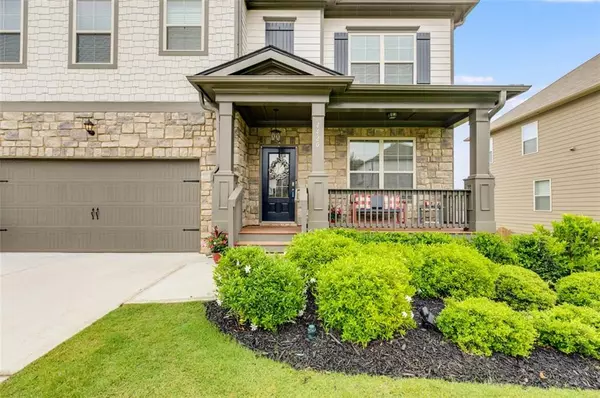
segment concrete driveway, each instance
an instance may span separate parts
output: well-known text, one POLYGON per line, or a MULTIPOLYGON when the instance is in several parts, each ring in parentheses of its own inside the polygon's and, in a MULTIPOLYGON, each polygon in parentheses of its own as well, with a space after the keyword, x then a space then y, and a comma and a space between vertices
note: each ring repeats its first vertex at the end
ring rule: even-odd
POLYGON ((0 253, 0 376, 8 376, 21 369, 123 303, 168 302, 205 299, 210 299, 214 290, 212 280, 212 261, 205 256, 193 253, 118 254, 114 253, 0 253))

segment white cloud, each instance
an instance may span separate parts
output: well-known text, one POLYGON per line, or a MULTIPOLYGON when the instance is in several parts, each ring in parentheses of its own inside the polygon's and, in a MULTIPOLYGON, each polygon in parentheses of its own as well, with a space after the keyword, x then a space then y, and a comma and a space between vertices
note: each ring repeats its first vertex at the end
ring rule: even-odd
POLYGON ((494 78, 490 76, 476 76, 460 75, 455 77, 455 84, 486 84, 494 82, 494 78))

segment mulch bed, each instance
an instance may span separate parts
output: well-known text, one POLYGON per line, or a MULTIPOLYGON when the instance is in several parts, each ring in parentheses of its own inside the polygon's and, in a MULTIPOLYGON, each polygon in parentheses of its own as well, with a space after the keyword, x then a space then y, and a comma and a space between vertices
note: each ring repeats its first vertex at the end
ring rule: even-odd
POLYGON ((416 377, 433 378, 464 382, 505 383, 541 387, 562 387, 588 389, 600 389, 600 361, 576 355, 567 355, 550 348, 536 348, 529 358, 515 358, 500 354, 484 357, 464 353, 454 344, 444 339, 442 334, 426 323, 419 314, 419 309, 425 306, 436 316, 443 308, 443 302, 439 300, 426 300, 414 298, 413 309, 418 327, 407 332, 405 336, 387 342, 372 342, 366 348, 342 342, 338 334, 325 332, 316 315, 314 302, 310 299, 305 314, 294 323, 281 326, 277 333, 271 333, 263 330, 251 331, 248 325, 240 325, 235 318, 213 301, 206 304, 208 319, 219 327, 221 331, 232 336, 243 345, 268 358, 288 363, 295 368, 358 374, 385 375, 395 377, 416 377), (316 339, 310 342, 307 338, 307 326, 315 323, 318 331, 316 339))

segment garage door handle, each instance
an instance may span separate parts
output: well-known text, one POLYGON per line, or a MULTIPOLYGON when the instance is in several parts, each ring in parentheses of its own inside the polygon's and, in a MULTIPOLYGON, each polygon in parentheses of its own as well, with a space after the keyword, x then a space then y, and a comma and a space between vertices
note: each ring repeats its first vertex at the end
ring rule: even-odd
POLYGON ((96 219, 99 220, 99 208, 96 208, 96 219))
POLYGON ((92 220, 94 220, 94 208, 92 208, 91 215, 92 216, 92 220))

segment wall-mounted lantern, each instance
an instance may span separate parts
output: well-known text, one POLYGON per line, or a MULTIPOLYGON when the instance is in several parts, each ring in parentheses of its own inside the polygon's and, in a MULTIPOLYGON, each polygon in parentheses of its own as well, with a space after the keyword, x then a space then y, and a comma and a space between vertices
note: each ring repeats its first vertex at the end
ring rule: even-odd
POLYGON ((275 126, 276 127, 271 130, 271 138, 273 143, 280 143, 281 139, 281 132, 277 127, 277 117, 279 109, 275 108, 276 109, 273 109, 275 117, 275 126))
POLYGON ((89 118, 88 120, 84 122, 84 127, 88 134, 92 136, 96 135, 95 134, 95 131, 93 130, 94 124, 89 118))

